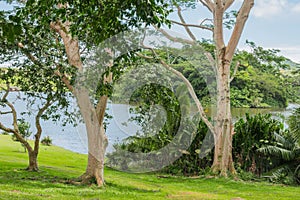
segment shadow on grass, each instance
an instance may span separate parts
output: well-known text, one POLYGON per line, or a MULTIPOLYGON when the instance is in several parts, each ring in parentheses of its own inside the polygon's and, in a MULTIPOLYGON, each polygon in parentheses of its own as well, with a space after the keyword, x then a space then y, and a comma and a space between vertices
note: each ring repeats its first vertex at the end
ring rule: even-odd
POLYGON ((53 175, 51 171, 47 170, 43 170, 43 169, 37 172, 32 172, 28 171, 25 169, 12 169, 14 170, 2 169, 0 167, 0 185, 3 184, 9 184, 13 185, 17 187, 19 186, 23 188, 47 188, 51 187, 58 188, 63 188, 67 186, 65 185, 76 185, 74 181, 77 177, 71 178, 72 177, 63 176, 63 174, 55 175, 53 175))

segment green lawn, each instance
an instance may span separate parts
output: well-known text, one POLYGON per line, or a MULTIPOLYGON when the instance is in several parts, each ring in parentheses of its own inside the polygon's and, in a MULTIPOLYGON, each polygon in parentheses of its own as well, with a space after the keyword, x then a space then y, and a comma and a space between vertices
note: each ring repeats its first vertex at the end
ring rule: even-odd
POLYGON ((86 156, 70 152, 61 148, 52 146, 48 147, 42 146, 39 157, 40 172, 28 172, 23 170, 27 165, 27 156, 20 144, 11 140, 9 136, 0 135, 0 200, 12 199, 29 200, 40 199, 121 199, 127 200, 134 199, 147 199, 151 200, 168 199, 188 200, 199 199, 285 199, 295 200, 300 199, 300 187, 290 187, 279 185, 274 185, 267 183, 255 183, 236 181, 230 179, 169 177, 163 178, 157 174, 130 174, 117 171, 110 169, 105 169, 106 186, 101 189, 95 186, 84 186, 71 184, 67 181, 77 177, 84 172, 86 161, 86 156))

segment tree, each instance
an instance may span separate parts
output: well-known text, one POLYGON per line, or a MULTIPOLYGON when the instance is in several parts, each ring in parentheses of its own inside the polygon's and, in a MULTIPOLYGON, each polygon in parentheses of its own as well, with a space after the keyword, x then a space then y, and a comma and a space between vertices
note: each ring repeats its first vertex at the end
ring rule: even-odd
MULTIPOLYGON (((99 44, 115 34, 125 31, 132 27, 138 27, 142 25, 154 24, 160 26, 165 20, 168 11, 164 10, 168 5, 161 0, 139 1, 119 1, 115 0, 95 1, 58 1, 54 0, 50 1, 41 0, 39 1, 26 1, 25 6, 20 8, 16 11, 16 15, 12 14, 11 17, 16 23, 24 25, 24 21, 32 26, 32 35, 26 35, 27 39, 18 37, 18 42, 25 45, 18 46, 32 63, 38 62, 49 66, 52 70, 52 74, 59 78, 61 81, 75 97, 79 106, 86 127, 88 139, 88 147, 89 151, 86 171, 81 177, 82 183, 89 183, 94 179, 100 187, 104 184, 104 156, 108 141, 105 133, 103 121, 109 93, 103 91, 97 98, 95 103, 90 101, 89 90, 83 86, 74 87, 75 74, 84 72, 83 65, 83 60, 86 53, 90 52, 99 44), (40 46, 42 53, 37 53, 36 48, 40 46)), ((104 88, 109 86, 116 75, 113 69, 113 61, 106 64, 107 69, 100 79, 99 84, 104 88)), ((113 55, 108 50, 108 56, 113 55)), ((25 29, 29 26, 21 26, 25 29)))
POLYGON ((188 7, 195 6, 196 1, 173 1, 177 9, 177 11, 180 22, 172 20, 169 20, 174 24, 179 25, 184 27, 190 39, 178 39, 166 31, 157 27, 154 27, 169 39, 176 42, 180 41, 187 44, 193 45, 197 45, 197 39, 190 27, 212 31, 215 48, 214 56, 208 52, 206 53, 208 60, 210 60, 214 68, 216 74, 217 88, 217 101, 216 106, 217 110, 214 125, 209 121, 200 102, 197 98, 190 83, 181 73, 174 69, 173 69, 163 61, 161 63, 180 77, 187 85, 191 95, 195 101, 199 112, 202 119, 206 124, 214 136, 214 141, 215 145, 214 150, 214 158, 212 166, 213 171, 223 176, 227 176, 229 171, 232 175, 236 173, 233 165, 232 152, 232 136, 234 133, 231 113, 230 90, 230 83, 233 79, 239 65, 239 62, 234 67, 234 73, 231 75, 232 60, 242 33, 250 12, 254 4, 254 0, 244 0, 238 12, 232 12, 235 21, 229 20, 230 14, 226 13, 235 1, 233 0, 200 0, 200 3, 208 9, 213 14, 213 19, 205 19, 199 24, 187 24, 182 14, 182 7, 186 6, 188 7), (233 27, 232 33, 227 44, 225 44, 224 35, 224 28, 231 28, 232 25, 233 27))
POLYGON ((57 89, 56 85, 58 78, 51 76, 45 77, 45 71, 40 69, 36 69, 34 74, 29 73, 24 66, 17 69, 15 68, 2 69, 0 75, 0 80, 6 82, 6 87, 1 87, 0 94, 1 95, 0 102, 1 112, 0 110, 0 115, 12 115, 12 127, 11 127, 0 122, 0 129, 12 134, 24 147, 27 150, 29 158, 29 164, 26 170, 33 171, 38 171, 38 158, 41 134, 43 130, 40 121, 45 118, 47 111, 54 112, 58 109, 63 109, 63 104, 57 107, 54 105, 59 101, 65 101, 61 96, 61 94, 65 88, 57 89), (16 108, 14 103, 16 100, 11 101, 10 94, 12 90, 11 85, 18 86, 18 89, 22 90, 27 97, 25 100, 21 93, 15 97, 15 98, 23 101, 27 106, 37 110, 36 112, 27 111, 20 113, 16 108), (33 146, 28 142, 26 138, 29 135, 24 134, 29 128, 28 123, 23 118, 19 118, 21 114, 34 115, 35 125, 36 131, 34 135, 34 142, 33 146), (37 104, 37 108, 30 106, 37 104))
POLYGON ((297 139, 297 136, 291 132, 289 131, 284 132, 286 133, 280 134, 274 133, 274 134, 276 141, 275 145, 267 145, 258 149, 257 151, 262 153, 266 155, 273 156, 273 159, 278 158, 276 159, 280 159, 280 161, 284 161, 273 173, 273 178, 277 181, 282 181, 289 184, 294 183, 300 184, 300 155, 299 136, 297 139), (291 180, 288 179, 291 178, 291 180))
POLYGON ((224 1, 218 0, 213 1, 209 0, 199 0, 203 5, 207 7, 209 11, 213 14, 213 37, 216 47, 215 55, 217 83, 217 106, 216 123, 213 131, 215 140, 214 159, 212 167, 213 171, 217 172, 224 176, 227 176, 228 171, 234 174, 235 170, 233 165, 232 152, 232 140, 233 130, 230 99, 230 82, 231 78, 230 74, 231 62, 249 14, 251 9, 254 4, 254 0, 244 0, 243 3, 236 16, 236 21, 227 46, 224 41, 224 30, 223 20, 225 12, 234 2, 234 0, 228 0, 224 1))
POLYGON ((252 42, 246 41, 251 48, 251 52, 243 51, 237 51, 233 59, 234 64, 240 62, 239 70, 236 74, 235 79, 231 83, 231 100, 232 106, 237 107, 286 107, 288 102, 288 96, 293 97, 292 89, 289 82, 290 78, 282 72, 284 70, 288 68, 287 60, 285 57, 277 55, 280 50, 272 49, 265 49, 256 45, 252 42))

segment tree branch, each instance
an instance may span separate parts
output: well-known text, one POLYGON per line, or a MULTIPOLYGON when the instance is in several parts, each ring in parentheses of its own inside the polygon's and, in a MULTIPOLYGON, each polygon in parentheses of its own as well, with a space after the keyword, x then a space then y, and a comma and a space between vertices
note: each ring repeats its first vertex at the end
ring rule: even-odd
MULTIPOLYGON (((172 23, 183 26, 187 29, 189 30, 188 27, 194 27, 203 29, 211 31, 213 31, 213 29, 202 25, 200 24, 201 25, 191 24, 187 24, 179 22, 172 20, 170 20, 172 23)), ((195 39, 191 38, 194 40, 196 40, 196 37, 195 39)))
POLYGON ((30 145, 22 136, 19 132, 18 124, 17 113, 13 104, 8 101, 6 99, 9 93, 9 88, 9 84, 7 84, 8 87, 7 87, 5 95, 2 97, 2 101, 11 109, 11 112, 13 116, 13 126, 14 128, 12 129, 5 126, 0 122, 0 129, 10 133, 13 133, 16 137, 29 151, 33 149, 31 147, 30 145))
POLYGON ((59 70, 60 67, 58 66, 56 71, 54 71, 54 74, 60 77, 62 81, 69 90, 71 92, 75 91, 74 90, 73 86, 72 86, 70 81, 69 79, 65 74, 61 74, 61 72, 59 70))
MULTIPOLYGON (((106 108, 108 99, 108 96, 106 95, 102 95, 99 99, 99 100, 96 106, 96 112, 98 119, 99 124, 102 125, 105 115, 106 108)), ((103 83, 104 84, 112 83, 113 79, 113 73, 110 71, 107 76, 105 74, 104 78, 103 83)), ((112 59, 114 54, 114 53, 111 48, 110 50, 109 48, 105 50, 109 55, 112 59)), ((111 59, 108 64, 107 64, 110 69, 113 65, 113 60, 111 59)))
POLYGON ((206 52, 204 53, 211 65, 212 66, 215 73, 216 75, 217 73, 217 71, 216 62, 212 55, 210 54, 212 53, 206 52))
MULTIPOLYGON (((195 102, 201 118, 205 123, 208 127, 211 132, 215 135, 216 133, 214 128, 210 121, 208 119, 204 111, 203 107, 196 94, 193 88, 193 87, 187 78, 180 72, 176 70, 169 65, 160 58, 159 57, 153 48, 145 46, 142 42, 142 46, 146 49, 150 49, 153 54, 166 69, 170 71, 182 80, 186 85, 188 89, 189 93, 195 102)), ((139 56, 148 59, 154 59, 154 57, 151 57, 145 56, 139 53, 136 54, 139 55, 139 56)))
POLYGON ((6 91, 1 100, 1 101, 5 102, 7 97, 9 93, 10 87, 10 85, 8 83, 6 84, 7 88, 2 88, 6 90, 4 91, 6 91))
POLYGON ((213 2, 210 0, 200 0, 198 1, 204 5, 204 6, 208 8, 210 12, 213 12, 214 8, 213 2))
POLYGON ((17 45, 29 59, 30 60, 35 64, 41 66, 42 66, 42 63, 39 62, 37 58, 30 53, 24 46, 20 41, 17 45))
MULTIPOLYGON (((186 31, 193 41, 196 41, 196 37, 195 36, 190 29, 189 26, 184 26, 184 27, 186 31)), ((180 6, 177 6, 177 13, 179 17, 181 22, 183 23, 181 24, 186 24, 186 23, 182 15, 181 9, 180 6)))
POLYGON ((238 70, 239 65, 240 67, 240 62, 237 62, 235 67, 234 70, 234 71, 230 79, 230 82, 232 82, 235 77, 238 70))
POLYGON ((184 43, 193 45, 197 42, 195 41, 189 40, 176 37, 173 36, 168 33, 164 30, 154 25, 152 25, 156 30, 162 33, 165 37, 171 41, 179 43, 184 43))
POLYGON ((0 122, 0 129, 6 132, 11 133, 15 133, 15 130, 10 128, 6 127, 0 122))
MULTIPOLYGON (((221 3, 221 0, 216 0, 215 6, 214 7, 213 12, 214 18, 213 16, 214 22, 213 20, 214 26, 214 38, 217 49, 218 50, 222 50, 225 46, 224 40, 223 27, 223 21, 224 9, 221 3)), ((216 52, 219 53, 221 52, 216 52)))
POLYGON ((234 0, 226 0, 225 3, 224 9, 225 11, 233 4, 234 0))
POLYGON ((59 34, 63 41, 68 59, 69 64, 74 67, 75 67, 80 71, 84 70, 83 69, 83 67, 80 55, 79 46, 78 40, 73 38, 70 34, 69 31, 69 27, 70 25, 68 21, 67 21, 63 24, 59 21, 57 22, 51 22, 50 25, 51 29, 55 31, 59 34))
POLYGON ((42 128, 40 123, 40 119, 44 112, 53 104, 52 99, 51 97, 51 99, 47 99, 46 104, 40 108, 39 109, 39 110, 35 118, 35 124, 37 131, 35 135, 34 150, 34 151, 38 152, 40 139, 42 132, 42 128))
POLYGON ((2 112, 0 110, 0 115, 11 114, 12 114, 12 111, 2 112))
POLYGON ((232 34, 228 43, 228 47, 226 50, 225 56, 227 60, 231 61, 232 58, 236 49, 238 42, 240 38, 246 22, 248 18, 250 12, 254 4, 254 0, 244 0, 244 1, 239 11, 236 19, 236 23, 233 30, 232 34))

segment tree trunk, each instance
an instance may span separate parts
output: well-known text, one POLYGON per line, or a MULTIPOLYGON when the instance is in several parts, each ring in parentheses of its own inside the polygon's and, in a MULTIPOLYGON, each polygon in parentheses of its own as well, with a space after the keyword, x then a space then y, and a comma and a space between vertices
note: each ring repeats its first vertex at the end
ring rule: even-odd
POLYGON ((87 184, 95 182, 99 187, 103 186, 104 184, 104 160, 107 143, 105 139, 104 142, 101 138, 101 134, 97 134, 96 140, 94 140, 88 139, 89 146, 92 146, 99 150, 97 151, 93 151, 93 149, 90 149, 88 155, 88 162, 85 173, 81 176, 82 183, 87 184))
POLYGON ((87 127, 87 129, 93 128, 98 133, 94 133, 88 132, 88 147, 89 145, 88 161, 86 169, 86 172, 80 177, 82 181, 82 183, 87 184, 89 184, 94 182, 100 187, 104 185, 104 164, 105 154, 108 142, 103 125, 98 131, 98 125, 93 125, 95 126, 93 127, 87 127))
MULTIPOLYGON (((105 130, 103 124, 103 119, 99 119, 96 109, 91 103, 89 98, 89 94, 87 89, 78 87, 74 93, 82 115, 83 119, 85 123, 88 141, 88 162, 87 166, 86 171, 80 178, 83 184, 87 184, 91 183, 96 182, 98 186, 103 186, 104 182, 104 161, 106 149, 108 144, 108 140, 105 134, 105 130)), ((102 101, 102 105, 105 109, 107 101, 102 101)))
POLYGON ((29 160, 29 166, 27 168, 28 171, 38 171, 38 164, 37 160, 38 154, 36 151, 28 150, 29 160))
POLYGON ((234 168, 232 156, 232 137, 233 129, 231 113, 230 98, 230 63, 224 62, 223 56, 221 56, 217 74, 217 88, 218 92, 217 107, 217 112, 215 130, 215 142, 214 159, 212 167, 213 172, 220 174, 222 176, 227 176, 229 171, 232 175, 236 173, 234 168))

